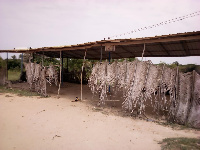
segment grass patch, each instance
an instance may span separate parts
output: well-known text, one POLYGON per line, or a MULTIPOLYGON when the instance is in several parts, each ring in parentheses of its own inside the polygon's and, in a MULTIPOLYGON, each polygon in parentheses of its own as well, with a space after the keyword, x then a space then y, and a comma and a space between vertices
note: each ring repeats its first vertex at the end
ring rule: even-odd
POLYGON ((20 76, 21 72, 19 71, 12 70, 8 70, 8 80, 15 81, 20 79, 20 76))
POLYGON ((32 92, 23 90, 15 89, 8 89, 3 86, 0 86, 0 93, 8 93, 17 94, 19 96, 38 96, 40 95, 35 92, 32 92))
MULTIPOLYGON (((170 127, 175 130, 182 130, 195 129, 187 125, 180 125, 175 123, 165 122, 156 122, 157 124, 165 126, 170 127)), ((200 129, 196 129, 194 130, 200 131, 200 129)))
POLYGON ((162 144, 161 147, 162 150, 192 150, 190 149, 195 150, 199 150, 200 148, 200 139, 193 138, 189 138, 182 137, 178 138, 169 138, 163 139, 163 141, 158 144, 162 144))

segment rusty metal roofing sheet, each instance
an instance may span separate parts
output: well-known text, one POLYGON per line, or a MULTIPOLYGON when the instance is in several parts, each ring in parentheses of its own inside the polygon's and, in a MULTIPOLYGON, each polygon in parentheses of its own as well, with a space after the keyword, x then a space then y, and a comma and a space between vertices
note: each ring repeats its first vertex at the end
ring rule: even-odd
POLYGON ((85 50, 87 49, 87 54, 86 59, 100 59, 101 55, 101 49, 103 49, 102 52, 103 59, 107 59, 109 57, 108 52, 105 51, 105 45, 110 44, 115 45, 115 52, 111 52, 112 58, 124 58, 137 57, 141 57, 143 52, 144 44, 145 42, 145 50, 144 57, 173 57, 196 56, 200 56, 200 30, 195 32, 181 33, 176 34, 164 35, 160 36, 150 37, 131 39, 126 39, 104 40, 74 45, 70 45, 51 47, 44 47, 26 50, 0 50, 0 52, 9 52, 28 53, 32 53, 34 52, 39 54, 43 54, 50 57, 60 57, 60 51, 63 51, 63 57, 74 58, 78 58, 83 59, 85 50))

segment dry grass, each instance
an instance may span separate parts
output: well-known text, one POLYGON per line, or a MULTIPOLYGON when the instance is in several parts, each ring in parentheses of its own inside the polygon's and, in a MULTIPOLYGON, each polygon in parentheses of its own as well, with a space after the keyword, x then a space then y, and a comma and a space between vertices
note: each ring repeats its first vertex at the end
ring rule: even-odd
POLYGON ((36 92, 32 92, 24 90, 14 89, 9 89, 3 86, 0 86, 0 93, 8 93, 17 94, 19 96, 39 96, 36 92))
POLYGON ((162 150, 192 150, 190 149, 195 150, 199 150, 200 148, 200 139, 193 138, 189 138, 182 137, 178 138, 169 138, 163 139, 163 141, 158 144, 162 144, 161 147, 162 150))
POLYGON ((20 76, 21 72, 19 71, 8 70, 8 80, 15 81, 20 79, 20 76))

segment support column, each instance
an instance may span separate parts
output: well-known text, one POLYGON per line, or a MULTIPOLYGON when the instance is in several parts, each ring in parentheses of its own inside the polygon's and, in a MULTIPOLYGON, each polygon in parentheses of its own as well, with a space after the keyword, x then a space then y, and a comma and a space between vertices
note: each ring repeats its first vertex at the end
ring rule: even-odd
POLYGON ((142 54, 142 60, 143 62, 143 58, 145 50, 145 42, 144 44, 144 48, 142 54))
POLYGON ((85 62, 86 54, 87 50, 86 48, 85 53, 83 63, 81 72, 81 101, 83 99, 82 96, 82 79, 83 75, 82 74, 83 74, 83 70, 85 62))
POLYGON ((21 77, 23 73, 23 52, 21 55, 21 77))
POLYGON ((61 84, 63 87, 63 72, 64 74, 63 65, 63 50, 61 53, 62 56, 61 63, 62 66, 60 67, 62 68, 61 73, 61 84))
MULTIPOLYGON (((109 50, 109 65, 111 62, 111 52, 109 50)), ((109 86, 109 94, 111 90, 110 88, 110 84, 109 86)))
POLYGON ((102 44, 101 47, 101 53, 100 64, 102 61, 102 44))
POLYGON ((7 64, 6 68, 6 72, 7 79, 8 81, 8 51, 7 54, 7 58, 6 63, 7 61, 6 66, 7 64))
POLYGON ((32 61, 34 64, 35 55, 33 51, 32 55, 33 57, 32 61))
POLYGON ((42 68, 44 65, 44 52, 43 50, 42 59, 42 68))
POLYGON ((109 63, 110 65, 111 57, 111 52, 109 50, 109 63))
POLYGON ((60 94, 60 90, 61 82, 61 50, 60 53, 60 68, 59 66, 60 70, 60 81, 58 91, 58 96, 60 94))
POLYGON ((68 58, 67 56, 67 73, 69 72, 69 68, 68 67, 69 67, 69 63, 68 58))

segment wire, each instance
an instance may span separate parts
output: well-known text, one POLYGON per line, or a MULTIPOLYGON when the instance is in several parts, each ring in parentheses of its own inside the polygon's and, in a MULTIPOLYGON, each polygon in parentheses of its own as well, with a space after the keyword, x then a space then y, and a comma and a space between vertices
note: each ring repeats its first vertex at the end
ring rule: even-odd
POLYGON ((119 36, 125 35, 132 34, 136 32, 138 32, 149 29, 158 27, 159 26, 160 26, 176 22, 181 21, 185 19, 191 18, 196 16, 200 15, 200 11, 196 11, 196 12, 183 16, 175 18, 165 21, 149 26, 146 26, 141 28, 135 29, 131 31, 124 33, 109 37, 108 38, 108 39, 117 38, 119 36))

